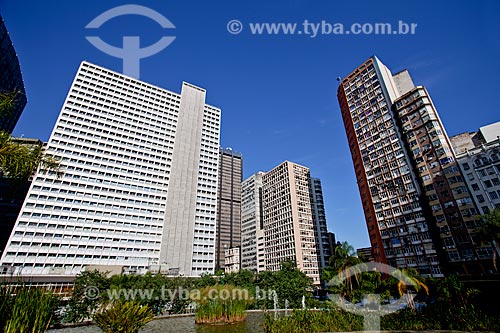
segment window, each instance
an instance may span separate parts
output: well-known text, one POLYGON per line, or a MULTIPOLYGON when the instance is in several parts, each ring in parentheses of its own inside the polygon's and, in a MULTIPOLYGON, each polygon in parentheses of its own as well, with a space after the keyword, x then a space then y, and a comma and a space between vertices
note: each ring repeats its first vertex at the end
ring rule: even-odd
POLYGON ((497 192, 493 191, 489 192, 488 195, 489 195, 491 200, 494 200, 499 198, 497 192))
POLYGON ((491 188, 493 186, 491 181, 489 180, 485 180, 484 183, 486 187, 487 188, 491 188))
POLYGON ((469 170, 470 169, 470 165, 468 163, 464 163, 463 162, 462 167, 464 170, 469 170))
POLYGON ((432 205, 431 207, 432 211, 440 211, 441 209, 441 205, 439 204, 435 204, 437 205, 432 205))
POLYGON ((449 201, 445 203, 444 204, 444 208, 449 208, 454 206, 454 202, 453 201, 449 201))
POLYGON ((460 257, 458 252, 456 251, 451 251, 449 252, 448 253, 449 259, 453 261, 454 260, 460 260, 460 257))
POLYGON ((480 194, 476 196, 477 199, 479 203, 481 203, 485 202, 484 196, 480 194))
POLYGON ((443 238, 443 244, 448 247, 451 247, 455 245, 455 244, 452 237, 447 237, 443 238))
POLYGON ((479 188, 478 184, 474 184, 476 183, 472 184, 471 186, 474 191, 478 191, 479 189, 479 188))

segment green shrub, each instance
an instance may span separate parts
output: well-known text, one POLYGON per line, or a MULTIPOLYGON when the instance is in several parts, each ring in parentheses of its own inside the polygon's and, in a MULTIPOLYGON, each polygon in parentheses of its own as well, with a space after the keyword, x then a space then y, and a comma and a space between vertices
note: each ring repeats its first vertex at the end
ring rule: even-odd
MULTIPOLYGON (((401 331, 443 330, 466 331, 500 331, 500 319, 492 316, 488 316, 471 305, 451 307, 446 304, 439 303, 429 305, 418 312, 409 308, 382 317, 380 322, 382 330, 401 331)), ((283 332, 298 333, 326 331, 363 331, 363 318, 345 311, 333 309, 326 311, 295 310, 292 315, 274 320, 272 315, 267 314, 264 319, 264 328, 267 333, 283 332)))
POLYGON ((4 328, 4 333, 32 333, 45 332, 53 321, 55 317, 54 314, 59 302, 57 297, 56 297, 51 293, 39 288, 30 288, 22 287, 17 292, 13 299, 12 307, 10 311, 9 317, 4 328))
POLYGON ((0 329, 4 327, 10 317, 10 315, 12 307, 14 301, 14 297, 12 295, 12 287, 11 287, 7 285, 1 285, 0 288, 0 329))
POLYGON ((274 314, 266 314, 264 318, 264 328, 265 332, 270 333, 286 332, 295 333, 300 333, 324 331, 359 331, 363 329, 363 318, 359 316, 340 310, 333 309, 331 310, 318 311, 304 310, 294 310, 292 315, 283 317, 276 320, 273 319, 274 314))
POLYGON ((94 314, 93 319, 97 326, 106 333, 136 333, 141 328, 151 321, 155 316, 148 306, 142 306, 132 301, 125 302, 121 301, 117 301, 110 304, 104 309, 94 314))
POLYGON ((246 320, 246 312, 248 301, 245 297, 235 297, 238 295, 242 296, 245 293, 241 293, 238 291, 245 291, 242 289, 238 289, 229 285, 224 286, 220 285, 214 286, 201 289, 199 293, 191 295, 192 299, 197 302, 197 306, 195 314, 195 319, 196 323, 201 324, 230 323, 246 320), (228 297, 218 297, 223 295, 228 297))

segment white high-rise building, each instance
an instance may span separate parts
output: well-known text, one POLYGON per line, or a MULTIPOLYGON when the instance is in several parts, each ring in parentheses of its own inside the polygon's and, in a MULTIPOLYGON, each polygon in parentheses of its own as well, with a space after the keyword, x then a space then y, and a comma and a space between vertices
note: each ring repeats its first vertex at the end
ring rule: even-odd
POLYGON ((242 182, 242 205, 241 218, 242 222, 241 237, 241 268, 256 272, 265 271, 265 244, 263 224, 262 179, 265 173, 263 172, 257 172, 242 182))
POLYGON ((152 265, 165 265, 185 276, 196 276, 214 270, 215 223, 217 194, 217 172, 219 153, 220 109, 205 104, 205 90, 183 82, 181 94, 171 92, 89 63, 82 61, 47 145, 47 153, 60 157, 64 175, 59 179, 54 175, 40 173, 36 174, 1 260, 1 265, 14 267, 15 274, 29 275, 42 274, 76 274, 89 265, 120 265, 127 269, 140 272, 152 265))

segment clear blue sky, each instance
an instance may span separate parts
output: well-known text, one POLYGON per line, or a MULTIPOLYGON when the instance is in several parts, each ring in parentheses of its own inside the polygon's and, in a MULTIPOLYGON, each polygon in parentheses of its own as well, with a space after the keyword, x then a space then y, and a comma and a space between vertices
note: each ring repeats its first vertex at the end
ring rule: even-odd
POLYGON ((166 34, 176 36, 176 40, 162 52, 141 62, 141 79, 169 90, 179 92, 183 80, 206 88, 208 103, 222 108, 221 144, 244 153, 244 177, 260 170, 269 170, 286 159, 310 167, 313 175, 322 179, 329 228, 335 232, 338 239, 348 241, 356 247, 369 246, 368 237, 336 96, 337 76, 344 76, 374 53, 394 72, 408 68, 417 84, 427 86, 449 135, 475 130, 480 126, 500 120, 498 98, 500 70, 500 6, 497 1, 305 1, 173 1, 159 0, 125 2, 112 0, 60 1, 50 0, 42 1, 0 0, 0 9, 19 57, 27 92, 28 104, 14 133, 47 141, 79 63, 84 59, 117 71, 122 71, 121 60, 100 52, 85 39, 85 35, 97 35, 110 44, 121 46, 122 35, 139 35, 143 46, 155 43, 164 33, 160 26, 146 18, 135 16, 118 17, 105 24, 97 31, 89 31, 84 28, 94 17, 115 6, 130 3, 148 6, 166 17, 177 27, 166 34), (393 36, 355 35, 310 37, 303 35, 256 36, 249 32, 248 22, 302 22, 306 19, 310 22, 326 21, 345 24, 387 22, 394 24, 401 20, 418 24, 415 35, 393 36), (245 27, 239 35, 229 34, 225 26, 232 19, 239 19, 245 27))

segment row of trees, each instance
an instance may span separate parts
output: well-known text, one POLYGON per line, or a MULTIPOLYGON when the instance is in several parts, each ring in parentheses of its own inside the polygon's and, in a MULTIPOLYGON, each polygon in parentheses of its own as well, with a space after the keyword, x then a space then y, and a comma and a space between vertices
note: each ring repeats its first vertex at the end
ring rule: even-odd
MULTIPOLYGON (((363 299, 364 295, 371 294, 379 294, 383 300, 388 300, 408 294, 409 289, 423 295, 429 295, 429 289, 422 278, 415 269, 405 269, 392 275, 384 275, 375 271, 368 271, 363 258, 359 258, 356 254, 352 246, 345 242, 337 245, 334 255, 330 258, 330 266, 323 271, 323 280, 328 281, 334 281, 339 278, 345 283, 339 284, 329 284, 328 288, 331 293, 338 294, 354 303, 359 302, 363 299)), ((414 308, 413 298, 408 298, 409 305, 414 308)))
MULTIPOLYGON (((177 277, 173 278, 160 275, 118 275, 111 277, 99 272, 84 272, 76 278, 72 295, 65 305, 63 322, 76 322, 92 318, 96 311, 114 300, 128 301, 133 300, 142 306, 147 306, 155 314, 173 314, 186 312, 194 302, 182 292, 213 287, 241 288, 249 291, 250 302, 245 303, 246 308, 253 309, 293 308, 302 308, 304 300, 307 307, 325 307, 325 303, 320 302, 312 297, 313 286, 310 279, 298 269, 294 261, 285 261, 278 272, 265 271, 257 274, 244 270, 235 273, 225 274, 221 272, 212 275, 206 274, 199 278, 177 277), (133 290, 152 290, 150 295, 134 294, 133 290), (120 290, 130 291, 119 294, 120 290), (95 292, 89 296, 89 290, 95 292)), ((401 272, 411 281, 411 287, 396 275, 390 276, 364 269, 362 259, 357 257, 353 248, 345 242, 338 245, 330 261, 330 266, 324 270, 322 278, 328 282, 340 276, 344 282, 339 284, 331 284, 328 288, 330 293, 338 294, 354 303, 361 302, 366 294, 379 294, 383 300, 388 301, 408 294, 409 289, 417 295, 416 300, 432 304, 442 304, 444 309, 467 308, 477 291, 472 289, 466 289, 454 275, 443 279, 422 278, 414 269, 406 269, 401 272)), ((500 213, 496 210, 485 217, 483 233, 498 240, 500 228, 500 213)), ((412 297, 408 299, 411 308, 415 308, 412 297)))
POLYGON ((278 308, 284 308, 286 303, 289 308, 301 308, 303 297, 309 306, 314 302, 311 296, 312 287, 310 279, 298 269, 294 261, 284 261, 280 271, 274 272, 267 271, 256 274, 246 270, 242 270, 236 273, 225 274, 221 272, 213 275, 205 274, 199 278, 179 277, 167 277, 159 274, 133 275, 118 275, 107 278, 105 274, 97 271, 82 272, 75 280, 72 295, 67 304, 63 321, 68 322, 79 322, 85 319, 91 318, 95 311, 112 300, 120 299, 124 301, 133 300, 142 305, 146 305, 156 314, 170 314, 185 313, 194 301, 186 296, 190 291, 201 290, 216 286, 226 286, 230 288, 240 288, 248 291, 248 301, 246 305, 248 309, 272 309, 276 299, 278 308), (94 293, 89 296, 89 290, 94 293), (148 296, 142 292, 148 291, 148 296))

